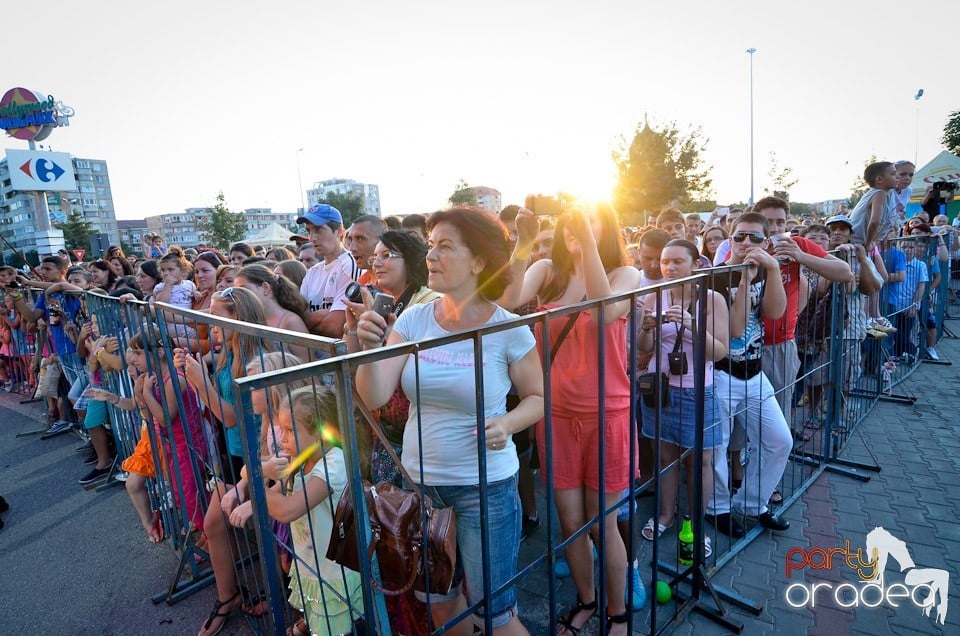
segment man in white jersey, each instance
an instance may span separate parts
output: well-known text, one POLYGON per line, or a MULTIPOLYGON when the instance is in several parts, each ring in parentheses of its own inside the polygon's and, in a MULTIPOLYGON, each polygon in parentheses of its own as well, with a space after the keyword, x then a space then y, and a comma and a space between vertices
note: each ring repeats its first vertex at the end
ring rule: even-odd
POLYGON ((341 338, 343 333, 345 306, 343 301, 346 287, 358 278, 360 272, 352 255, 342 245, 343 229, 342 216, 336 208, 326 204, 318 204, 310 208, 297 222, 305 224, 310 241, 313 245, 319 262, 308 270, 301 284, 300 292, 310 305, 305 320, 308 328, 316 335, 341 338))

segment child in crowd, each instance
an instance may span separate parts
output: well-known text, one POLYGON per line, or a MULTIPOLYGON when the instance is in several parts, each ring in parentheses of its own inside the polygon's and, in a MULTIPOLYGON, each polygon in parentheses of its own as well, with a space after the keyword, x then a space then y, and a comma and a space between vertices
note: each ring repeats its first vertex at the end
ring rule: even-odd
POLYGON ((340 436, 336 397, 327 389, 319 386, 296 389, 283 401, 276 418, 280 431, 280 443, 284 453, 291 458, 315 443, 320 443, 319 447, 295 475, 285 494, 279 482, 267 490, 267 507, 271 517, 291 525, 291 533, 298 565, 291 569, 290 604, 305 613, 289 632, 295 635, 351 633, 354 617, 363 611, 360 574, 327 559, 325 555, 332 531, 335 508, 347 484, 347 472, 343 452, 339 445, 340 436))
MULTIPOLYGON (((190 280, 185 278, 193 270, 190 264, 181 254, 171 251, 159 259, 158 267, 162 280, 153 290, 155 301, 166 303, 182 309, 192 309, 194 298, 198 297, 197 286, 190 280)), ((172 331, 178 336, 195 337, 197 331, 178 321, 172 331)), ((170 315, 169 320, 174 322, 174 316, 170 315)))
POLYGON ((892 190, 900 184, 896 167, 890 162, 883 161, 870 164, 865 169, 863 177, 869 189, 861 198, 849 216, 853 227, 853 243, 865 245, 870 251, 877 240, 885 236, 893 229, 899 226, 896 210, 896 198, 892 190))

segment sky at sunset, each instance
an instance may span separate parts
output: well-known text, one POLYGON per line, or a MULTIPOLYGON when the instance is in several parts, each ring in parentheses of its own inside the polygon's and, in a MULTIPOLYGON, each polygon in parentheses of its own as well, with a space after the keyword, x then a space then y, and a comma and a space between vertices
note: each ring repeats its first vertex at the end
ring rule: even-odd
MULTIPOLYGON (((956 76, 957 49, 948 36, 930 32, 939 18, 953 20, 958 6, 950 2, 777 2, 507 1, 197 2, 137 3, 48 1, 31 20, 3 25, 4 60, 0 92, 18 85, 55 96, 77 110, 69 128, 56 129, 47 140, 54 150, 107 160, 118 218, 136 218, 210 204, 222 189, 231 208, 266 207, 285 212, 299 207, 298 158, 304 185, 339 176, 379 184, 384 214, 429 211, 442 207, 458 179, 502 190, 504 203, 519 202, 527 192, 569 191, 590 196, 608 195, 615 176, 610 154, 647 114, 653 122, 676 121, 681 127, 702 126, 717 199, 722 203, 749 198, 749 56, 744 50, 754 46, 756 198, 768 184, 769 152, 795 171, 794 201, 844 198, 867 156, 929 160, 941 150, 939 138, 948 114, 960 107, 956 76)), ((25 143, 4 136, 1 148, 26 148, 25 143)))

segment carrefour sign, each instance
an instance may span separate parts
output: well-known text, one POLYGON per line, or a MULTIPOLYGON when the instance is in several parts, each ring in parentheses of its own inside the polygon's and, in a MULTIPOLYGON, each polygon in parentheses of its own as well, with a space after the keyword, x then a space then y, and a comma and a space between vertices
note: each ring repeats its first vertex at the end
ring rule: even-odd
POLYGON ((11 184, 13 190, 32 191, 78 191, 71 158, 68 153, 7 149, 6 154, 11 184))
POLYGON ((12 137, 23 140, 41 141, 47 137, 55 127, 69 125, 69 119, 74 113, 73 109, 54 99, 54 97, 19 87, 7 91, 0 100, 0 128, 4 129, 12 137))

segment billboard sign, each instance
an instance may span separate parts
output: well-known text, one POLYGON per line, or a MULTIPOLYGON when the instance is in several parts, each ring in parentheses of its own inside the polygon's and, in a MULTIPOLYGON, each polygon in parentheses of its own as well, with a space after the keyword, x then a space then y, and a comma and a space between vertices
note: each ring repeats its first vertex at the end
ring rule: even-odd
POLYGON ((78 191, 71 159, 69 153, 7 149, 6 153, 12 189, 26 191, 78 191))
POLYGON ((9 135, 18 139, 30 141, 41 141, 47 137, 56 126, 69 126, 69 118, 74 115, 73 109, 56 100, 51 96, 20 87, 16 87, 7 91, 0 100, 0 128, 6 130, 9 135))

